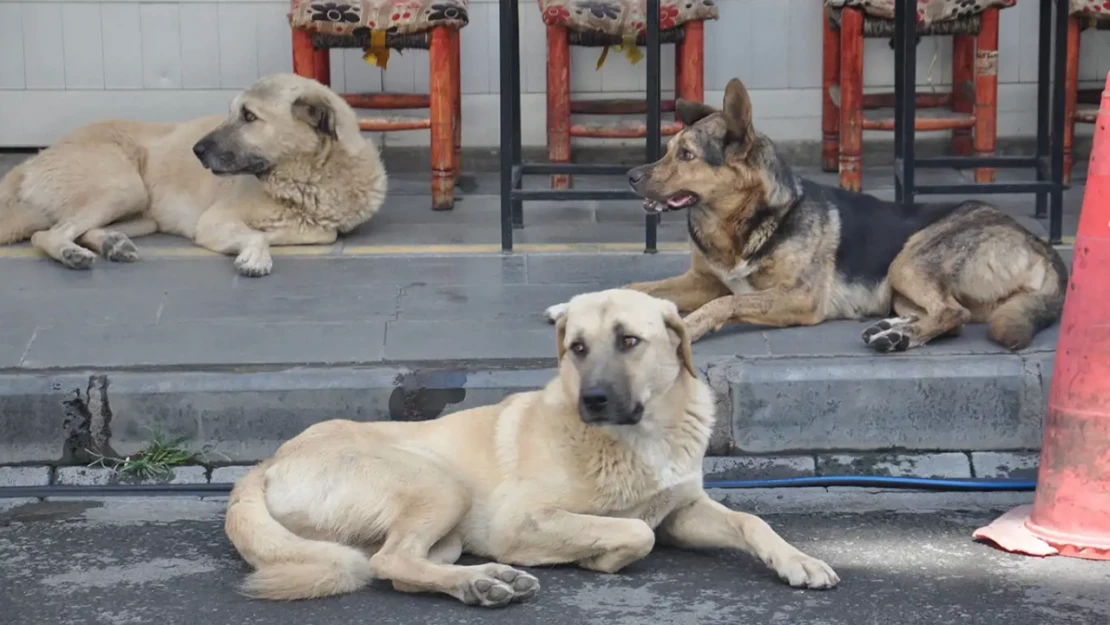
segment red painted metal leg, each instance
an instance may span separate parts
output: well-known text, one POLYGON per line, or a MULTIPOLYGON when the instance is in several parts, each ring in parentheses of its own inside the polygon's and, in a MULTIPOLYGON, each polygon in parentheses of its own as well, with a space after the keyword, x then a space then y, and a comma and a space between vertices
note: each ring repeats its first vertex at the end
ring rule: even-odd
POLYGON ((841 59, 840 66, 840 125, 838 165, 840 174, 840 187, 858 192, 862 185, 861 168, 862 156, 863 100, 862 86, 864 57, 863 20, 863 13, 856 9, 844 8, 841 13, 840 48, 841 59))
POLYGON ((822 6, 823 34, 822 114, 822 170, 835 173, 839 168, 840 112, 832 96, 832 91, 840 82, 841 32, 832 28, 822 6))
POLYGON ((451 60, 451 80, 453 104, 453 143, 454 151, 453 172, 456 180, 460 174, 461 165, 462 121, 461 96, 461 32, 455 29, 452 33, 451 60))
POLYGON ((312 43, 312 34, 306 29, 292 29, 293 70, 295 74, 308 78, 316 78, 317 71, 316 52, 312 43))
POLYGON ((454 116, 453 89, 451 78, 452 63, 451 56, 451 30, 445 27, 432 28, 430 47, 430 111, 432 183, 432 210, 449 210, 453 208, 454 168, 454 134, 452 121, 454 116))
POLYGON ((1067 55, 1064 87, 1065 91, 1065 124, 1063 141, 1064 159, 1064 166, 1063 179, 1066 184, 1070 183, 1071 173, 1073 165, 1073 154, 1078 94, 1078 78, 1080 43, 1080 30, 1078 18, 1070 17, 1068 26, 1067 43, 1067 55))
MULTIPOLYGON (((995 156, 997 129, 997 68, 999 29, 999 8, 987 9, 982 15, 980 32, 977 39, 975 82, 975 116, 974 147, 975 155, 981 157, 995 156)), ((975 182, 993 182, 995 173, 994 168, 977 168, 975 172, 975 182)))
POLYGON ((326 48, 315 50, 314 57, 316 80, 326 85, 331 86, 330 55, 330 50, 326 48))
POLYGON ((688 100, 704 102, 704 21, 691 21, 684 25, 684 41, 676 45, 676 97, 688 100))
MULTIPOLYGON (((953 37, 953 57, 952 73, 953 77, 952 96, 952 108, 953 112, 970 114, 974 114, 975 88, 974 80, 975 72, 976 37, 969 35, 958 35, 953 37)), ((952 131, 952 153, 958 156, 970 156, 972 152, 972 142, 970 129, 959 128, 952 131)))
MULTIPOLYGON (((547 136, 548 161, 554 163, 570 163, 571 139, 570 129, 571 125, 570 52, 568 31, 565 27, 548 25, 547 30, 547 136)), ((566 189, 571 187, 571 176, 563 174, 551 175, 551 185, 553 189, 566 189)))

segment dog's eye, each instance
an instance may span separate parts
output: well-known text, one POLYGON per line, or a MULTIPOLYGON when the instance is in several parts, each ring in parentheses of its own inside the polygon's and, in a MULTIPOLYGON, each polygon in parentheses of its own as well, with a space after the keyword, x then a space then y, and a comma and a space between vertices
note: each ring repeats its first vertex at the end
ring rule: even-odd
POLYGON ((629 350, 633 348, 638 345, 642 341, 638 337, 627 335, 622 337, 621 336, 620 346, 622 350, 629 350))
POLYGON ((679 159, 683 161, 689 161, 694 160, 695 156, 690 150, 684 149, 680 149, 678 156, 679 159))
POLYGON ((588 351, 586 346, 583 342, 579 341, 574 341, 570 346, 570 350, 575 354, 579 356, 584 356, 588 351))
POLYGON ((247 109, 243 109, 242 114, 242 118, 246 123, 250 123, 257 120, 257 116, 247 109))

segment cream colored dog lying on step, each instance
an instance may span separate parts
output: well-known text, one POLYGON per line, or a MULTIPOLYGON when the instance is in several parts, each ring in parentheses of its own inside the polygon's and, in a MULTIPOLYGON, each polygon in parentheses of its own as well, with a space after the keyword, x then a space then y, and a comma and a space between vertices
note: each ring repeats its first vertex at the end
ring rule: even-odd
POLYGON ((235 257, 235 269, 244 276, 264 276, 272 271, 271 245, 329 244, 377 214, 387 192, 387 175, 375 145, 361 136, 356 114, 340 96, 317 81, 290 74, 276 74, 258 80, 232 101, 230 113, 179 123, 155 123, 115 120, 93 123, 69 133, 56 144, 15 167, 0 182, 0 246, 29 239, 36 248, 71 269, 90 269, 98 254, 111 261, 130 262, 139 258, 131 238, 159 232, 185 237, 210 250, 235 257))
POLYGON ((757 557, 793 587, 831 588, 840 580, 829 566, 789 545, 757 516, 730 510, 709 498, 702 487, 702 462, 714 423, 714 399, 708 386, 696 377, 685 327, 674 304, 636 291, 612 290, 575 296, 556 326, 559 375, 541 390, 510 395, 497 405, 470 409, 427 422, 362 422, 335 420, 312 425, 243 477, 231 493, 224 529, 237 550, 255 569, 242 588, 248 596, 281 600, 318 597, 354 591, 376 578, 390 580, 397 591, 445 593, 467 604, 497 607, 534 596, 540 587, 536 577, 515 568, 569 563, 611 574, 648 555, 657 540, 684 548, 736 548, 757 557), (469 567, 455 565, 462 552, 496 561, 469 567))

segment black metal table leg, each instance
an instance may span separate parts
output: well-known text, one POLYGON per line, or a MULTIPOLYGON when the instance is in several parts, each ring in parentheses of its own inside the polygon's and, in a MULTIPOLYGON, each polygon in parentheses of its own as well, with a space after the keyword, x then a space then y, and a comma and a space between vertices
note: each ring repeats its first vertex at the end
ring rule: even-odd
MULTIPOLYGON (((519 13, 519 1, 514 0, 510 3, 514 27, 511 32, 513 54, 510 60, 512 64, 511 73, 515 107, 514 114, 512 118, 512 146, 515 164, 520 165, 523 159, 521 134, 522 110, 520 101, 522 96, 520 70, 519 13)), ((523 201, 514 197, 512 205, 512 219, 514 228, 523 228, 523 201)), ((522 175, 518 175, 515 181, 514 189, 519 190, 522 186, 522 175)))
POLYGON ((895 200, 905 205, 913 204, 915 196, 915 162, 916 76, 916 45, 917 21, 916 0, 897 0, 895 11, 896 44, 895 49, 896 81, 896 97, 897 109, 895 114, 900 133, 896 133, 896 157, 895 161, 896 191, 900 191, 900 196, 895 200))
MULTIPOLYGON (((659 0, 646 0, 646 45, 647 49, 646 86, 647 107, 646 120, 646 145, 645 156, 648 163, 655 162, 660 158, 661 138, 661 85, 660 40, 660 4, 659 0)), ((657 231, 659 220, 659 214, 646 214, 645 219, 645 252, 654 254, 657 250, 657 231)))
POLYGON ((1052 189, 1050 193, 1049 238, 1052 243, 1059 243, 1062 238, 1064 153, 1063 142, 1065 127, 1065 83, 1069 0, 1055 0, 1055 49, 1052 103, 1051 141, 1052 189))
MULTIPOLYGON (((1051 148, 1049 140, 1050 131, 1048 115, 1049 114, 1051 77, 1052 35, 1053 0, 1041 1, 1039 17, 1038 61, 1036 157, 1038 161, 1036 176, 1037 181, 1047 181, 1051 179, 1051 148)), ((1035 207, 1035 218, 1047 217, 1048 189, 1036 192, 1035 207)))
POLYGON ((519 48, 515 47, 516 40, 515 33, 518 27, 513 7, 518 0, 501 0, 499 8, 500 103, 501 120, 500 129, 501 248, 506 252, 512 250, 514 195, 514 171, 519 164, 518 156, 512 148, 515 146, 514 131, 518 125, 516 119, 519 114, 519 94, 514 90, 513 72, 517 67, 514 61, 519 56, 519 48))

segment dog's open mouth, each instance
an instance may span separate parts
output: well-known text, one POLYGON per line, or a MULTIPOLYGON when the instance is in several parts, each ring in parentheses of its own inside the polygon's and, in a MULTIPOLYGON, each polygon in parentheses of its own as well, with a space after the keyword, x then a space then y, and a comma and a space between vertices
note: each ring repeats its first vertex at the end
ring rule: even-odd
POLYGON ((698 195, 691 192, 681 191, 668 197, 665 201, 661 201, 645 198, 643 205, 645 211, 653 213, 661 213, 667 211, 679 210, 689 208, 697 204, 700 199, 698 195))

